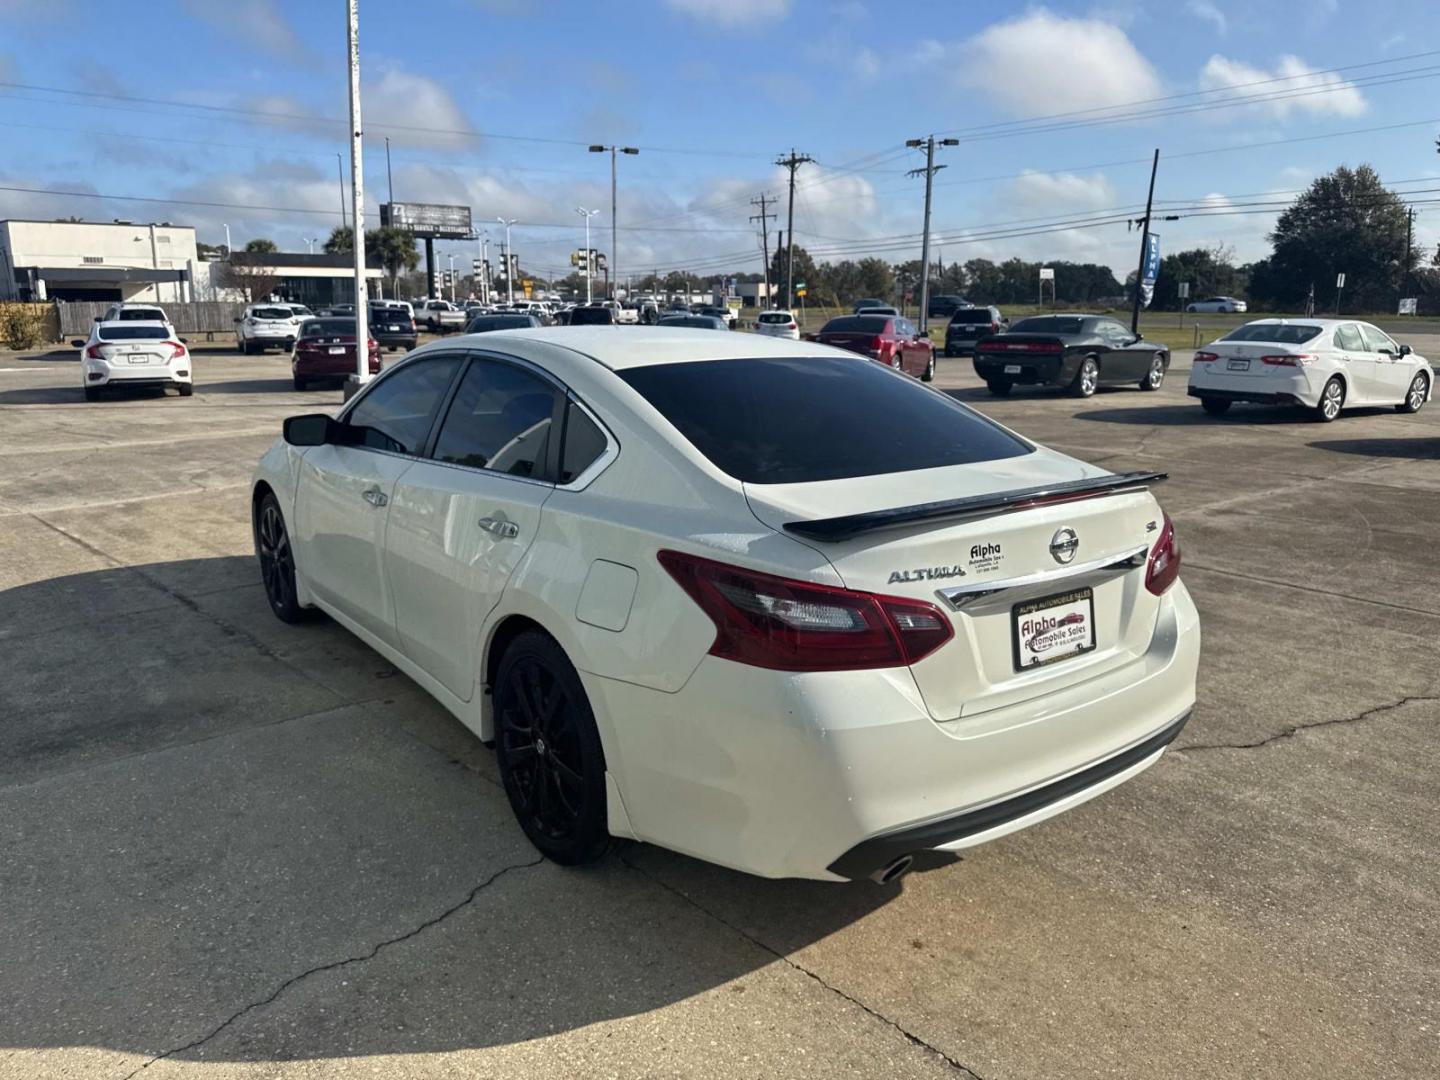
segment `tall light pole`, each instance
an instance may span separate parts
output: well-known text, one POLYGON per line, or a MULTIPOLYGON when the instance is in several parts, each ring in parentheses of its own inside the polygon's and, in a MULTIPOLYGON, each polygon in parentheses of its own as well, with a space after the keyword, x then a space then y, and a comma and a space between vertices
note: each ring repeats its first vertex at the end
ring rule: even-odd
POLYGON ((481 230, 481 257, 482 263, 481 270, 482 302, 488 305, 491 301, 491 277, 489 263, 488 246, 489 242, 488 235, 488 230, 481 230))
MULTIPOLYGON (((342 214, 342 229, 348 225, 345 194, 343 163, 342 155, 337 152, 337 170, 339 186, 340 203, 342 214)), ((355 17, 358 24, 358 12, 355 17)))
POLYGON ((513 283, 511 240, 511 226, 519 219, 506 219, 502 217, 497 217, 497 221, 505 227, 504 266, 507 285, 507 303, 513 305, 513 283))
POLYGON ((454 263, 454 253, 449 253, 447 257, 450 281, 450 302, 453 304, 455 300, 454 263))
POLYGON ((309 249, 309 254, 314 254, 314 246, 319 238, 305 238, 309 249))
POLYGON ((228 262, 233 251, 231 244, 231 237, 228 223, 221 223, 225 234, 226 258, 228 262))
MULTIPOLYGON (((922 244, 920 305, 918 315, 919 328, 922 334, 928 333, 929 259, 933 175, 946 166, 934 164, 934 153, 937 141, 933 134, 926 138, 907 140, 905 145, 910 148, 926 147, 926 166, 922 169, 911 170, 907 175, 924 175, 926 179, 922 244)), ((939 139, 939 146, 958 146, 958 138, 939 139)))
POLYGON ((615 299, 614 293, 619 278, 618 269, 617 198, 617 154, 638 155, 638 148, 596 144, 588 146, 591 153, 609 152, 611 156, 612 192, 612 243, 608 261, 608 277, 611 284, 609 291, 609 299, 615 299))
POLYGON ((358 31, 358 0, 347 0, 348 63, 349 67, 349 108, 351 143, 351 218, 353 225, 353 252, 354 258, 357 384, 363 385, 369 380, 368 309, 365 282, 365 246, 363 216, 363 137, 361 113, 358 31))
POLYGON ((594 266, 594 259, 591 251, 590 228, 590 219, 601 211, 597 209, 591 210, 578 206, 575 211, 585 219, 585 261, 586 297, 587 304, 592 303, 592 281, 594 266))

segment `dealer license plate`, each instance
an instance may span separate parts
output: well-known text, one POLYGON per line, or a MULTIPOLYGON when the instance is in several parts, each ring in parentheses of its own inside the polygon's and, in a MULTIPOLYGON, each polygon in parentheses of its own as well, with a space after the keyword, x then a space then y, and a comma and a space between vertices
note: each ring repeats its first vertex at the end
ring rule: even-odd
POLYGON ((1244 371, 1249 369, 1250 361, 1248 360, 1231 359, 1227 363, 1227 370, 1236 371, 1244 371))
POLYGON ((1015 667, 1017 671, 1024 671, 1068 659, 1095 649, 1093 590, 1088 587, 1017 604, 1012 609, 1012 629, 1015 667))
POLYGON ((148 364, 151 360, 152 354, 138 353, 130 354, 127 358, 129 363, 134 364, 148 364))
POLYGON ((328 348, 327 352, 331 355, 343 355, 345 351, 344 346, 333 346, 328 348))
POLYGON ((1018 364, 1005 364, 1003 370, 1003 374, 1020 374, 1022 370, 1022 366, 1018 364))

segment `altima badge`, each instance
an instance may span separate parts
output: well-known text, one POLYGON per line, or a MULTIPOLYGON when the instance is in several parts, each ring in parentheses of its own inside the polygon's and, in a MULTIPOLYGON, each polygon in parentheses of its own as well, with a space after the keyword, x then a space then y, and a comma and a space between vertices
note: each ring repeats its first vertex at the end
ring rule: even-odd
POLYGON ((1048 549, 1058 564, 1068 564, 1074 559, 1080 543, 1078 536, 1073 529, 1066 527, 1057 531, 1052 538, 1048 549))

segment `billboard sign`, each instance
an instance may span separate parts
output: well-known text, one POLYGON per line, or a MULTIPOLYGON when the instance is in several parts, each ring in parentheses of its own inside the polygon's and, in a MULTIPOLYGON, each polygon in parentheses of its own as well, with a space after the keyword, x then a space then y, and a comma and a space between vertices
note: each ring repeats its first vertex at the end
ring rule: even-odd
POLYGON ((382 203, 380 207, 381 226, 401 228, 411 232, 418 238, 443 239, 473 239, 471 209, 467 206, 415 203, 382 203))

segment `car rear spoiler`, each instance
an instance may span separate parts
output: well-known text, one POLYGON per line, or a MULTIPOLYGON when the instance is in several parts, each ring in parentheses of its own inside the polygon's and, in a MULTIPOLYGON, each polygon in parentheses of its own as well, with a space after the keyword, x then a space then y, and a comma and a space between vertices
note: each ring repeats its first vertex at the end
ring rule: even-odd
POLYGON ((1167 479, 1167 473, 1136 471, 989 494, 828 518, 788 522, 782 527, 788 532, 814 540, 837 542, 875 531, 924 522, 964 519, 1022 510, 1044 505, 1137 491, 1167 479))

